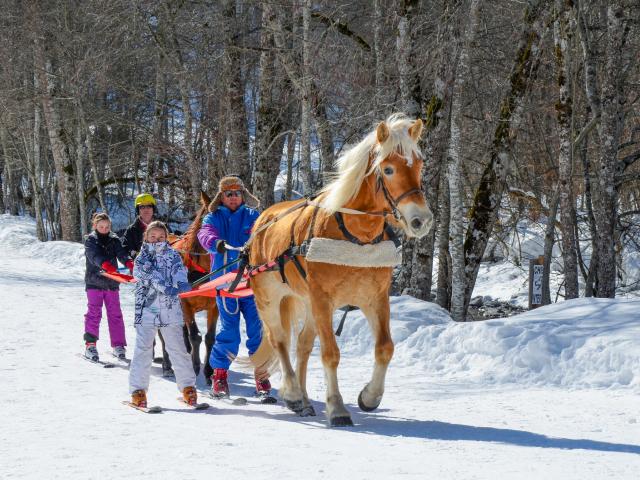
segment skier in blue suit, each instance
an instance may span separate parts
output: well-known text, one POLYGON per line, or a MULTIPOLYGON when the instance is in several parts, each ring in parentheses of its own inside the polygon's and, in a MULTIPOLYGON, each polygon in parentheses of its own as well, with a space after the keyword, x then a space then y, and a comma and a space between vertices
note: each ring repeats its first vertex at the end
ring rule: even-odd
MULTIPOLYGON (((259 215, 258 211, 259 201, 247 190, 239 177, 231 175, 220 179, 218 192, 209 206, 209 213, 205 217, 201 228, 197 235, 202 247, 212 254, 211 271, 216 270, 237 258, 238 251, 228 250, 225 246, 240 247, 249 239, 252 227, 259 215)), ((214 373, 212 379, 212 395, 220 398, 229 397, 228 372, 232 358, 238 354, 240 342, 240 314, 245 318, 248 339, 246 343, 249 354, 253 354, 260 344, 262 337, 262 326, 253 296, 236 299, 219 296, 217 302, 220 314, 221 328, 216 337, 209 361, 214 373)), ((271 388, 269 380, 256 375, 256 391, 258 395, 268 395, 271 388)), ((213 276, 214 278, 234 269, 237 265, 233 265, 213 276)))

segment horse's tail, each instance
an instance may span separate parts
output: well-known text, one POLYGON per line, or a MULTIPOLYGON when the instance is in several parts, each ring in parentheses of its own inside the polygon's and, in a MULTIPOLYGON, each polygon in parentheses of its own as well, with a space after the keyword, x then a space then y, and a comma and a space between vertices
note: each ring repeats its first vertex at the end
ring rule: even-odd
MULTIPOLYGON (((254 353, 248 357, 234 359, 240 367, 248 369, 252 367, 256 373, 260 378, 266 378, 280 371, 280 366, 279 357, 276 351, 273 347, 269 338, 268 326, 263 322, 263 329, 261 343, 254 353)), ((302 329, 298 321, 302 317, 303 319, 304 307, 299 300, 292 296, 288 296, 281 300, 280 311, 280 325, 284 333, 284 338, 288 339, 287 343, 287 347, 290 351, 289 341, 293 339, 294 345, 302 329)))
POLYGON ((276 353, 264 332, 263 333, 262 340, 256 351, 251 356, 230 357, 239 370, 249 373, 254 373, 260 378, 267 378, 273 374, 277 373, 280 369, 280 367, 276 353))

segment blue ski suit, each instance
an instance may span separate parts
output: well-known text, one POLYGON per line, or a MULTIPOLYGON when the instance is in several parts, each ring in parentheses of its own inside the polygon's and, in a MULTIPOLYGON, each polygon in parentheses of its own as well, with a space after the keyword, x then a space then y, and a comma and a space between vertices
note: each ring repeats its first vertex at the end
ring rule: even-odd
MULTIPOLYGON (((241 339, 240 332, 240 314, 245 318, 246 328, 248 338, 246 344, 249 354, 253 354, 260 344, 262 337, 262 326, 255 303, 254 295, 239 299, 220 297, 216 299, 219 310, 221 322, 221 328, 216 337, 209 361, 212 368, 228 369, 231 363, 229 356, 235 357, 238 353, 241 339)), ((230 246, 238 247, 243 246, 250 236, 252 227, 259 215, 257 211, 249 208, 243 204, 235 212, 222 205, 204 217, 202 226, 197 235, 201 245, 212 255, 211 271, 215 270, 237 258, 238 252, 229 250, 222 253, 218 252, 216 248, 219 242, 223 241, 230 246)), ((237 263, 213 276, 213 279, 237 268, 237 263)))

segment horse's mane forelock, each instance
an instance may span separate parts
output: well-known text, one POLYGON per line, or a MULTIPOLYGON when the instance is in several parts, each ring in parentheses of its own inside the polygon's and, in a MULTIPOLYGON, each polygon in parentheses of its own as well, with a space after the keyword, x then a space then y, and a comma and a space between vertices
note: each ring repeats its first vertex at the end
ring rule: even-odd
POLYGON ((387 156, 396 151, 405 157, 410 165, 414 154, 421 158, 422 155, 416 141, 410 136, 408 130, 416 122, 401 114, 392 114, 385 121, 389 130, 389 138, 381 145, 377 143, 377 135, 375 129, 371 132, 360 142, 343 153, 336 161, 336 172, 332 174, 333 180, 321 191, 326 194, 323 199, 323 206, 329 213, 333 213, 350 201, 358 192, 365 177, 377 170, 380 164, 387 156), (371 153, 375 154, 370 169, 369 162, 371 153))

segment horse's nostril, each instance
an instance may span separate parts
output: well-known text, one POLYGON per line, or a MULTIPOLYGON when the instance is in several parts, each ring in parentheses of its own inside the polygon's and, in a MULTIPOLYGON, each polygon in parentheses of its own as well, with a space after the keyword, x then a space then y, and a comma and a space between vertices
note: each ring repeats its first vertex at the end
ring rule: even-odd
POLYGON ((422 225, 422 221, 418 218, 414 218, 411 222, 411 225, 414 230, 419 230, 422 225))

